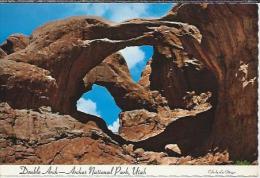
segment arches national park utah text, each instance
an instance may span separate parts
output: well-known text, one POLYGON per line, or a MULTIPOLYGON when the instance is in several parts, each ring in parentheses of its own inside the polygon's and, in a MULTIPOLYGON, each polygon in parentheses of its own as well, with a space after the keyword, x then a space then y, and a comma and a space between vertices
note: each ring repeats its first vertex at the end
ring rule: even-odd
POLYGON ((82 172, 90 177, 103 176, 107 173, 111 176, 149 176, 153 177, 172 176, 241 176, 253 177, 258 175, 258 92, 258 5, 252 1, 245 3, 177 3, 173 2, 163 3, 0 3, 0 141, 0 177, 20 175, 26 176, 35 171, 40 171, 42 176, 79 176, 82 172), (205 165, 200 167, 187 165, 205 165))
POLYGON ((57 166, 49 166, 45 169, 39 166, 31 167, 29 168, 25 166, 20 166, 20 170, 19 175, 31 175, 29 176, 36 175, 74 175, 78 175, 83 176, 81 175, 92 176, 141 176, 145 176, 146 174, 146 168, 144 167, 136 166, 128 167, 114 166, 104 169, 105 168, 100 169, 94 166, 83 167, 79 166, 74 166, 70 169, 62 169, 57 166))

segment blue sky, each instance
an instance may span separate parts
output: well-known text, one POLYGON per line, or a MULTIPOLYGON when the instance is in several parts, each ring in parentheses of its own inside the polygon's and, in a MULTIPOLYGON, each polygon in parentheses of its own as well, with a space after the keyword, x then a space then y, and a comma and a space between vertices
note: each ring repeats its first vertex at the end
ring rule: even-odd
MULTIPOLYGON (((103 17, 105 19, 116 22, 120 22, 128 19, 137 18, 155 18, 163 16, 172 8, 173 4, 171 3, 127 3, 50 3, 34 4, 30 3, 26 4, 27 3, 0 3, 0 44, 10 35, 16 33, 22 33, 28 35, 30 35, 34 29, 46 23, 47 22, 72 16, 86 15, 99 16, 103 17)), ((118 115, 121 110, 116 105, 113 98, 105 88, 95 85, 91 91, 85 94, 79 99, 77 104, 78 110, 102 117, 106 122, 111 130, 116 132, 118 128, 118 115)), ((132 77, 134 81, 138 81, 142 71, 146 63, 151 57, 153 53, 153 50, 151 46, 142 46, 138 47, 132 47, 126 48, 120 51, 126 60, 132 77)))

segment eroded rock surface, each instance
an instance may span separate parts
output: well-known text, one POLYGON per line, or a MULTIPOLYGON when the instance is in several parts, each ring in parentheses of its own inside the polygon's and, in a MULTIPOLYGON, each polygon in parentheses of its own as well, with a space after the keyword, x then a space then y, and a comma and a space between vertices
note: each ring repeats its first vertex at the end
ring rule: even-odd
POLYGON ((231 164, 230 159, 255 161, 257 157, 257 20, 257 5, 210 4, 206 6, 198 4, 176 5, 164 18, 151 20, 135 19, 116 24, 96 18, 86 17, 74 17, 49 23, 35 30, 30 37, 19 35, 11 35, 0 47, 0 129, 1 139, 0 162, 16 164, 173 164, 231 164), (109 131, 104 121, 100 118, 76 111, 76 102, 83 93, 89 91, 94 83, 106 87, 121 109, 119 136, 109 131), (147 64, 138 83, 132 81, 125 61, 118 51, 128 46, 137 46, 140 45, 153 45, 155 54, 147 64), (176 145, 170 150, 168 145, 176 145))
POLYGON ((151 91, 140 85, 134 82, 131 77, 126 63, 123 57, 119 54, 115 53, 115 54, 109 56, 99 65, 88 72, 84 78, 84 82, 86 89, 90 89, 93 84, 97 84, 106 87, 114 98, 117 104, 121 109, 126 111, 144 108, 145 109, 151 111, 157 111, 159 107, 168 107, 167 100, 161 96, 159 92, 155 91, 151 91))
POLYGON ((40 108, 40 112, 29 110, 19 110, 11 108, 7 103, 0 103, 0 132, 1 136, 0 145, 1 145, 0 158, 0 163, 31 164, 130 164, 134 162, 134 159, 130 156, 123 153, 123 149, 97 126, 95 122, 91 121, 83 123, 68 115, 61 115, 53 113, 48 110, 40 108))
POLYGON ((0 45, 0 49, 2 52, 1 51, 2 55, 4 51, 5 55, 2 56, 4 56, 18 51, 26 48, 27 44, 28 45, 30 40, 29 37, 21 34, 13 34, 15 35, 11 35, 0 45))
POLYGON ((198 5, 182 5, 178 6, 168 15, 164 19, 188 23, 196 26, 200 31, 203 37, 201 43, 193 42, 190 41, 186 46, 187 51, 202 62, 214 75, 217 79, 217 101, 212 128, 211 136, 208 141, 208 148, 212 148, 217 147, 229 150, 230 154, 233 159, 247 159, 252 160, 257 157, 257 86, 258 47, 257 49, 258 41, 257 37, 258 25, 257 5, 230 5, 224 4, 216 6, 210 3, 206 6, 198 5))
POLYGON ((12 108, 6 103, 0 103, 0 133, 1 137, 0 142, 1 147, 0 156, 0 160, 2 164, 204 164, 229 164, 229 159, 228 155, 223 158, 222 153, 217 153, 217 156, 211 156, 211 159, 208 159, 208 154, 205 158, 181 157, 169 157, 166 153, 146 151, 141 148, 134 148, 132 144, 126 145, 128 144, 121 145, 106 134, 98 127, 96 123, 90 120, 83 123, 68 115, 61 115, 56 113, 52 113, 51 108, 47 107, 42 107, 37 111, 21 109, 21 110, 12 108))

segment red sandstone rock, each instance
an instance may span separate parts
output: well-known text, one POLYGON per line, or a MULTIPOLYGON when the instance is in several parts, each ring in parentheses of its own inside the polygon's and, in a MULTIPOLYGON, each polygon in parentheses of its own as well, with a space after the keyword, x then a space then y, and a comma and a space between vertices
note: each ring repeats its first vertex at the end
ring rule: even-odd
POLYGON ((150 82, 151 66, 151 60, 149 60, 146 65, 146 66, 141 75, 141 77, 138 83, 147 89, 151 88, 150 87, 150 82))
POLYGON ((257 85, 258 43, 257 35, 258 29, 258 25, 257 6, 253 4, 243 5, 235 5, 227 4, 217 5, 209 4, 205 7, 193 4, 194 5, 180 5, 174 8, 172 12, 163 19, 178 21, 195 25, 200 31, 202 35, 202 39, 201 43, 184 41, 187 52, 191 54, 197 59, 201 61, 214 75, 217 80, 217 85, 215 89, 217 96, 215 111, 213 116, 214 120, 212 124, 212 130, 211 135, 208 140, 207 148, 219 147, 220 149, 229 151, 231 158, 245 160, 255 160, 257 156, 257 85))
POLYGON ((10 35, 0 46, 0 49, 4 51, 7 55, 18 51, 26 48, 26 47, 29 43, 29 37, 25 36, 21 34, 12 34, 14 35, 10 35))
POLYGON ((117 24, 113 24, 97 18, 83 17, 75 17, 49 23, 36 29, 29 38, 19 35, 10 36, 0 47, 0 128, 1 140, 0 163, 8 164, 135 164, 230 164, 230 158, 234 159, 255 161, 257 157, 257 40, 257 5, 231 4, 215 5, 184 4, 175 6, 166 17, 154 20, 136 19, 117 24), (114 135, 100 118, 76 111, 76 102, 83 92, 88 91, 94 83, 104 86, 109 90, 123 111, 120 117, 120 135, 114 135), (151 62, 147 64, 140 81, 136 84, 131 79, 125 61, 117 52, 126 46, 153 45, 155 50, 151 62), (167 144, 177 144, 183 157, 174 157, 163 152, 167 144), (218 146, 218 152, 212 150, 218 146), (131 144, 134 146, 122 146, 131 144))
POLYGON ((132 80, 126 62, 120 54, 115 53, 115 54, 109 56, 99 65, 91 70, 86 74, 84 78, 84 82, 86 90, 89 90, 93 84, 97 84, 106 87, 111 94, 114 98, 118 106, 123 110, 132 110, 139 109, 143 108, 152 111, 157 111, 158 107, 162 107, 167 106, 167 102, 164 97, 161 96, 159 92, 153 91, 148 90, 150 89, 145 88, 132 80))
POLYGON ((84 124, 80 122, 68 115, 60 115, 45 111, 37 112, 29 110, 15 110, 5 103, 0 103, 0 133, 1 137, 0 142, 1 147, 0 156, 0 162, 3 164, 8 164, 12 163, 19 164, 130 164, 134 161, 133 157, 124 153, 122 148, 99 128, 92 120, 84 124))

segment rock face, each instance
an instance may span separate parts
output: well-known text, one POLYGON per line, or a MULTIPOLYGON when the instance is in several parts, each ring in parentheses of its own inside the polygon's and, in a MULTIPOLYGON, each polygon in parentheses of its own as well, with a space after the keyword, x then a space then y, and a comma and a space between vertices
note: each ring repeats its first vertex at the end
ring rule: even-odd
POLYGON ((0 156, 0 162, 3 164, 202 164, 217 164, 229 163, 228 155, 223 158, 219 152, 217 156, 211 155, 212 159, 202 158, 196 158, 189 157, 189 160, 185 157, 176 158, 172 157, 168 157, 166 153, 147 152, 139 148, 134 150, 132 145, 124 145, 120 146, 120 144, 107 135, 97 124, 98 117, 94 121, 90 118, 84 120, 86 121, 81 122, 68 115, 60 115, 56 113, 52 113, 50 107, 40 107, 38 111, 24 109, 20 110, 11 108, 7 103, 0 103, 0 132, 1 136, 0 143, 1 147, 0 156))
POLYGON ((126 62, 120 54, 115 53, 109 56, 99 65, 88 72, 84 78, 85 89, 91 88, 92 84, 97 84, 106 87, 109 91, 114 97, 117 104, 122 110, 133 110, 137 109, 144 108, 150 111, 156 111, 158 107, 163 107, 167 106, 167 100, 163 97, 161 97, 160 93, 155 91, 150 91, 138 84, 133 81, 130 75, 126 62))
POLYGON ((1 93, 0 97, 2 101, 8 101, 9 104, 17 107, 18 108, 36 108, 41 106, 46 105, 46 103, 50 102, 50 98, 51 94, 57 90, 57 85, 54 78, 52 78, 49 71, 27 63, 17 62, 10 60, 5 60, 5 58, 0 61, 1 64, 0 69, 1 73, 0 77, 1 85, 0 89, 1 93))
POLYGON ((0 45, 1 50, 3 54, 5 53, 6 54, 2 56, 4 56, 18 51, 23 49, 26 48, 26 47, 29 43, 30 42, 29 37, 25 36, 21 34, 15 34, 10 36, 9 36, 4 43, 0 45))
MULTIPOLYGON (((127 140, 135 142, 144 141, 141 146, 145 148, 145 143, 150 143, 150 137, 153 143, 162 138, 158 135, 165 131, 168 126, 172 124, 176 125, 175 120, 186 117, 192 120, 196 117, 196 122, 203 126, 198 126, 197 129, 192 132, 182 132, 182 130, 189 126, 184 124, 180 127, 175 127, 174 132, 179 134, 172 134, 172 130, 166 131, 173 135, 169 138, 167 137, 169 143, 173 142, 181 144, 184 153, 188 152, 195 144, 189 145, 186 140, 184 145, 181 140, 188 139, 195 139, 194 135, 197 135, 201 132, 205 134, 200 134, 200 140, 205 139, 207 132, 210 119, 201 119, 201 117, 196 115, 202 112, 205 112, 211 109, 211 104, 207 102, 207 98, 203 102, 195 104, 194 106, 189 108, 191 110, 181 109, 170 110, 167 100, 156 90, 151 91, 150 89, 132 81, 125 61, 120 54, 112 54, 105 59, 102 63, 88 72, 84 78, 85 89, 89 90, 93 84, 97 84, 106 87, 114 97, 117 104, 123 111, 120 115, 120 126, 119 133, 121 137, 127 140)), ((159 150, 164 148, 164 143, 161 145, 155 144, 149 144, 149 150, 159 150)), ((193 123, 193 121, 187 121, 184 123, 193 123)), ((200 144, 199 140, 195 143, 200 144)))
POLYGON ((210 147, 220 147, 229 151, 233 159, 255 159, 257 156, 257 91, 257 77, 258 55, 257 23, 258 19, 257 14, 257 5, 219 5, 215 6, 210 4, 206 6, 194 5, 181 5, 175 8, 165 19, 184 22, 197 26, 203 37, 201 43, 190 42, 186 45, 187 51, 193 55, 207 66, 217 79, 218 84, 216 109, 214 116, 214 122, 212 126, 212 132, 208 142, 210 147), (225 18, 220 18, 220 15, 225 18))
POLYGON ((7 103, 1 103, 0 119, 1 125, 0 123, 1 138, 0 143, 1 147, 0 158, 1 163, 32 164, 112 164, 131 164, 134 159, 130 156, 123 153, 123 149, 97 126, 95 122, 90 121, 86 123, 82 123, 68 115, 60 115, 51 113, 51 111, 41 107, 39 112, 28 110, 18 110, 12 109, 7 103))
POLYGON ((113 24, 97 18, 83 17, 74 17, 49 23, 35 30, 30 37, 19 35, 11 35, 0 47, 0 146, 0 162, 18 164, 210 164, 230 164, 234 160, 246 160, 253 161, 257 159, 257 37, 257 5, 210 4, 206 5, 194 4, 176 5, 164 18, 151 20, 135 19, 117 24, 113 24), (83 93, 91 90, 93 83, 106 87, 121 109, 119 136, 109 131, 104 121, 100 118, 76 111, 76 102, 83 93), (147 64, 138 83, 132 81, 125 60, 117 51, 128 46, 137 46, 140 45, 153 45, 155 54, 147 64))
POLYGON ((150 87, 150 82, 151 66, 151 62, 153 61, 149 60, 146 65, 146 66, 141 75, 141 77, 138 83, 147 89, 151 88, 150 87))

